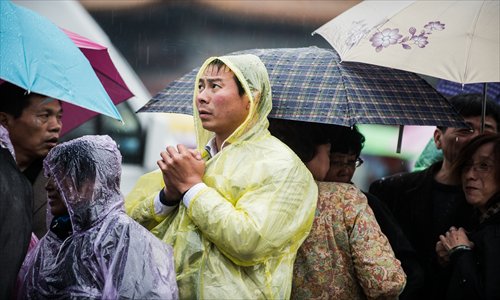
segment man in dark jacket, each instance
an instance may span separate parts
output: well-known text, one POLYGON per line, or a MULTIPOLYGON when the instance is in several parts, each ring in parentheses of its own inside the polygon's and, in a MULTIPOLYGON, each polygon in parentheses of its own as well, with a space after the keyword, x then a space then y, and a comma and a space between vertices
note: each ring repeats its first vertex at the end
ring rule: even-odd
POLYGON ((34 189, 33 212, 33 231, 40 239, 47 231, 46 215, 47 195, 45 188, 46 180, 42 173, 42 162, 50 150, 57 144, 62 126, 61 120, 62 110, 60 101, 46 96, 34 93, 29 93, 25 90, 8 82, 2 82, 0 86, 0 124, 6 128, 10 136, 19 168, 30 181, 34 189))
MULTIPOLYGON (((404 233, 417 252, 419 261, 425 273, 425 285, 420 294, 419 298, 432 299, 443 299, 445 290, 449 275, 448 270, 441 267, 438 263, 435 248, 440 235, 452 226, 468 228, 472 227, 472 207, 466 203, 463 193, 458 183, 451 178, 451 165, 462 147, 470 140, 480 133, 482 105, 482 95, 476 94, 454 96, 450 101, 454 107, 464 118, 470 128, 450 128, 438 127, 434 133, 434 140, 437 148, 443 150, 443 160, 432 165, 426 169, 419 172, 400 174, 381 179, 371 184, 369 191, 386 203, 400 225, 404 233)), ((497 132, 500 121, 500 108, 494 103, 488 100, 485 121, 485 132, 497 132)))
POLYGON ((0 299, 8 299, 13 296, 12 292, 18 272, 27 251, 31 233, 32 211, 31 207, 32 203, 32 189, 30 183, 20 171, 13 156, 13 149, 7 134, 7 130, 0 125, 0 265, 3 269, 0 273, 0 299))

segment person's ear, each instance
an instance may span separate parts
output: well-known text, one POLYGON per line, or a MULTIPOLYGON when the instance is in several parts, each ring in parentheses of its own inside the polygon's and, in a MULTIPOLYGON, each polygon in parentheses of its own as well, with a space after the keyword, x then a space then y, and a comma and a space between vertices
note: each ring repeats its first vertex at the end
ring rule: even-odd
POLYGON ((434 132, 434 139, 435 145, 437 149, 441 149, 441 142, 442 134, 441 130, 436 128, 434 132))
MULTIPOLYGON (((253 99, 254 103, 254 106, 257 107, 259 102, 260 102, 260 95, 261 95, 259 91, 253 91, 252 94, 253 99)), ((248 102, 246 108, 248 110, 250 110, 251 100, 247 97, 248 102)))
POLYGON ((8 114, 4 112, 0 112, 0 124, 6 128, 8 127, 9 120, 9 116, 8 114))

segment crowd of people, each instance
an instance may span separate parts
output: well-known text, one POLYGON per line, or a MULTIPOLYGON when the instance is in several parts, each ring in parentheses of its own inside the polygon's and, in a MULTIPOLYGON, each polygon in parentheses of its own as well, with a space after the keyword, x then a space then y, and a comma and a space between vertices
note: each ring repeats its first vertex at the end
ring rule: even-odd
POLYGON ((126 198, 120 193, 121 157, 115 142, 107 136, 86 136, 57 145, 62 124, 60 100, 28 92, 6 81, 0 86, 0 128, 1 205, 0 216, 1 275, 0 298, 41 299, 65 298, 116 299, 398 299, 496 299, 500 297, 499 255, 500 233, 500 109, 498 104, 487 101, 484 132, 481 128, 482 95, 458 95, 450 100, 470 128, 436 128, 433 141, 443 154, 442 160, 421 171, 394 175, 374 182, 368 192, 361 191, 351 181, 355 171, 363 162, 360 156, 365 137, 355 128, 268 118, 272 105, 272 89, 265 66, 256 55, 210 57, 200 68, 193 89, 193 111, 197 148, 189 149, 183 145, 169 146, 159 154, 158 169, 141 177, 126 198))

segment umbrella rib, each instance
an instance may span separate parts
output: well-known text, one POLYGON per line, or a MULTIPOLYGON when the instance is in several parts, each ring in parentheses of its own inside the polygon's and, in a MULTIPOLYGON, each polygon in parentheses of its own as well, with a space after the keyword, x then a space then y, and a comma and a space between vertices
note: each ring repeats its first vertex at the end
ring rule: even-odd
POLYGON ((99 72, 99 74, 100 74, 104 77, 108 79, 120 87, 125 88, 123 89, 127 89, 129 88, 125 85, 127 84, 123 85, 122 84, 121 82, 118 82, 111 77, 105 73, 99 70, 95 69, 94 70, 95 72, 99 72))
MULTIPOLYGON (((341 79, 342 85, 346 94, 346 100, 347 98, 346 104, 347 110, 346 108, 347 114, 347 120, 349 120, 349 127, 353 127, 352 126, 357 123, 354 120, 353 124, 350 124, 351 116, 351 107, 349 99, 349 95, 348 90, 346 86, 342 67, 339 67, 339 71, 341 75, 341 79)), ((340 62, 339 64, 341 64, 340 62)))
MULTIPOLYGON (((27 52, 25 51, 23 51, 24 67, 25 65, 27 77, 29 79, 31 79, 30 68, 28 64, 27 52)), ((31 82, 26 82, 26 89, 28 94, 32 93, 31 92, 31 82)), ((26 49, 26 46, 24 36, 23 37, 22 33, 20 37, 23 45, 23 49, 26 49)), ((19 24, 22 24, 24 24, 23 23, 19 21, 19 24)), ((18 18, 17 14, 16 17, 17 18, 18 18)), ((22 26, 24 25, 20 25, 22 26)))

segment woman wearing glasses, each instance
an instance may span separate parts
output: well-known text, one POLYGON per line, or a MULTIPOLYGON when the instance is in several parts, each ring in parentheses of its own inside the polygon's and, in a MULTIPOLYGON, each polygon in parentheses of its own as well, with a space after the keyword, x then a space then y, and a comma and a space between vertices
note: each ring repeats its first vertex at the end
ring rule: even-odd
POLYGON ((447 299, 500 299, 500 184, 500 134, 488 134, 477 137, 464 147, 453 166, 455 176, 461 181, 467 202, 475 207, 479 224, 475 231, 469 234, 462 228, 451 227, 449 231, 442 235, 436 246, 436 250, 443 263, 451 266, 452 276, 448 286, 447 299))
POLYGON ((356 169, 364 163, 360 156, 366 138, 359 132, 356 126, 351 129, 350 127, 338 126, 332 126, 330 131, 331 138, 333 142, 330 152, 330 168, 327 175, 327 181, 348 183, 352 183, 351 181, 354 175, 356 169))
MULTIPOLYGON (((387 238, 394 252, 397 259, 400 260, 402 267, 407 276, 407 282, 403 291, 399 297, 400 300, 413 299, 418 299, 418 292, 424 285, 423 269, 418 261, 416 252, 404 234, 400 226, 387 206, 378 198, 374 195, 363 191, 382 232, 387 238)), ((356 169, 362 165, 363 161, 360 156, 366 138, 358 131, 357 127, 331 126, 329 134, 332 142, 330 153, 330 167, 324 181, 332 182, 351 183, 356 169)))
POLYGON ((294 272, 291 299, 327 299, 346 300, 383 298, 384 299, 396 299, 405 285, 405 275, 400 263, 395 257, 389 243, 380 229, 363 193, 351 184, 324 182, 325 176, 329 168, 330 145, 329 132, 331 125, 283 120, 270 119, 269 131, 291 148, 305 164, 317 182, 319 193, 316 212, 311 232, 298 251, 294 266, 294 272))

